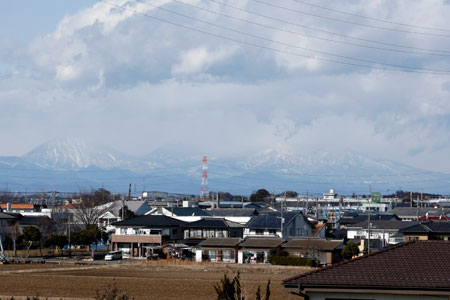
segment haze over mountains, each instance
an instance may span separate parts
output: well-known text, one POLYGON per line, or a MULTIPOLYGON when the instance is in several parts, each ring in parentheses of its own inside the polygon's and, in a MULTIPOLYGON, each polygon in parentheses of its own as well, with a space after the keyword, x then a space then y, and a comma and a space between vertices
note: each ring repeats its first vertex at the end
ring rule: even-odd
MULTIPOLYGON (((16 192, 35 192, 55 190, 62 192, 78 192, 103 187, 114 192, 127 192, 129 183, 133 184, 133 192, 137 194, 144 190, 153 190, 179 193, 198 194, 200 189, 202 165, 202 154, 191 156, 175 155, 161 149, 144 157, 133 157, 102 146, 90 144, 78 139, 64 138, 46 142, 21 157, 0 157, 0 189, 16 192)), ((294 190, 302 194, 308 191, 310 195, 321 194, 334 187, 339 194, 368 194, 370 184, 373 191, 377 191, 384 194, 401 189, 440 193, 444 193, 450 181, 450 175, 422 170, 395 162, 371 158, 358 153, 337 154, 330 151, 321 151, 311 154, 301 153, 301 148, 297 151, 287 151, 275 147, 245 156, 223 158, 208 156, 209 191, 224 191, 236 194, 248 194, 260 188, 265 188, 272 192, 282 192, 286 190, 294 190)))

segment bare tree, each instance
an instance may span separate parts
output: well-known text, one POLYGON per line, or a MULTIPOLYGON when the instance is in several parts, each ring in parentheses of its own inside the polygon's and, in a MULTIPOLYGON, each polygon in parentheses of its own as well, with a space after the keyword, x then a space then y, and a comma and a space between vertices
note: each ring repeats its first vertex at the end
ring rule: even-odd
POLYGON ((17 250, 16 243, 19 237, 22 233, 21 227, 20 226, 18 222, 17 221, 10 224, 8 230, 8 235, 11 240, 12 240, 13 244, 13 256, 16 257, 17 255, 17 250))
POLYGON ((81 225, 86 229, 92 225, 97 225, 100 217, 107 211, 107 207, 104 205, 98 205, 98 202, 94 201, 90 198, 83 198, 77 208, 73 210, 73 214, 75 222, 81 225))

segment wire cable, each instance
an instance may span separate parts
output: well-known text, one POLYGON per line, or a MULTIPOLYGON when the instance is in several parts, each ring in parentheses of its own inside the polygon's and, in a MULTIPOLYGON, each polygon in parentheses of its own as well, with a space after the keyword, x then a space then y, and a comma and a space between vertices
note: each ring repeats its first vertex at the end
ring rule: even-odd
POLYGON ((345 23, 358 26, 377 29, 404 33, 409 34, 413 34, 431 36, 439 37, 450 38, 450 35, 444 34, 431 33, 405 30, 392 28, 378 26, 365 24, 356 22, 338 19, 331 17, 323 16, 303 11, 282 6, 276 4, 270 3, 260 0, 252 0, 255 2, 287 11, 293 12, 314 17, 323 19, 330 20, 337 22, 345 23))
POLYGON ((449 73, 450 76, 450 71, 429 69, 423 68, 413 67, 402 65, 392 64, 369 60, 356 58, 327 52, 294 45, 252 34, 243 31, 237 30, 231 28, 206 21, 187 15, 168 9, 139 0, 135 1, 149 6, 158 9, 168 12, 172 14, 176 15, 208 25, 236 33, 268 42, 311 52, 318 53, 334 57, 366 63, 382 65, 390 67, 398 68, 402 68, 414 70, 426 71, 440 73, 449 73))
POLYGON ((432 30, 446 32, 450 32, 450 30, 448 29, 444 29, 432 27, 428 27, 409 24, 386 20, 381 19, 358 14, 350 13, 343 11, 326 7, 311 3, 299 0, 291 0, 308 6, 309 6, 325 10, 343 14, 354 17, 356 17, 373 21, 385 23, 394 25, 398 25, 417 28, 422 29, 428 30, 432 30))
MULTIPOLYGON (((147 14, 133 10, 123 6, 118 5, 102 0, 98 0, 98 1, 114 7, 129 11, 135 14, 144 16, 166 23, 179 27, 212 36, 222 39, 250 46, 267 50, 291 55, 320 61, 329 62, 346 65, 354 66, 371 70, 372 69, 393 71, 400 72, 415 73, 439 75, 450 75, 449 71, 428 70, 419 68, 403 66, 405 68, 400 70, 401 66, 387 64, 375 62, 367 61, 366 62, 391 66, 392 67, 383 67, 367 65, 362 64, 336 60, 308 55, 302 54, 295 52, 283 50, 250 42, 245 41, 206 31, 181 24, 147 14)), ((345 59, 351 59, 364 62, 364 60, 349 58, 342 56, 345 59)), ((279 42, 287 46, 296 47, 291 45, 279 42)), ((244 33, 240 33, 250 36, 252 35, 244 33)), ((266 40, 273 42, 275 42, 267 38, 266 40)), ((217 27, 220 27, 220 25, 213 24, 217 27)), ((210 23, 205 21, 201 21, 205 23, 210 23)), ((256 35, 254 38, 258 38, 256 35)), ((264 38, 258 37, 264 39, 264 38)))
POLYGON ((341 37, 351 39, 367 42, 389 46, 402 48, 416 50, 445 53, 450 53, 450 51, 446 50, 431 49, 415 47, 379 41, 372 40, 359 37, 351 36, 329 31, 318 28, 311 27, 291 22, 281 19, 262 14, 245 9, 240 8, 232 5, 215 0, 208 0, 210 1, 223 6, 250 14, 267 19, 298 27, 306 29, 324 33, 341 37))
POLYGON ((262 27, 278 31, 305 37, 336 43, 366 48, 385 51, 414 54, 415 55, 421 55, 444 56, 450 56, 450 54, 438 53, 432 53, 411 51, 398 49, 386 48, 355 43, 338 40, 316 36, 311 35, 307 34, 301 32, 278 28, 273 26, 260 23, 254 21, 248 20, 225 14, 220 12, 214 11, 201 7, 192 4, 177 0, 171 0, 173 2, 181 4, 200 10, 210 13, 226 17, 232 19, 262 27))

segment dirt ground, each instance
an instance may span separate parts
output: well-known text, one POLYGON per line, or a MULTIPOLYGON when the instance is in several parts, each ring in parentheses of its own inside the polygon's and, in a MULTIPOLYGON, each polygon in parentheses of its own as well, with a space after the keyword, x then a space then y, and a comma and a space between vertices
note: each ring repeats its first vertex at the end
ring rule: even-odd
POLYGON ((299 297, 289 294, 281 284, 282 280, 309 270, 301 267, 283 267, 266 265, 260 266, 253 265, 219 264, 197 264, 193 263, 175 264, 164 262, 135 262, 124 264, 92 265, 75 266, 69 265, 30 264, 8 265, 0 265, 0 299, 9 299, 12 295, 18 300, 20 296, 36 296, 42 299, 48 298, 59 299, 91 299, 95 297, 97 290, 102 290, 115 280, 120 291, 135 299, 152 299, 165 300, 178 299, 213 300, 217 297, 213 286, 227 273, 232 277, 239 270, 241 274, 244 290, 247 295, 246 299, 250 300, 255 299, 255 293, 259 284, 264 292, 267 280, 271 280, 271 300, 299 300, 299 297))

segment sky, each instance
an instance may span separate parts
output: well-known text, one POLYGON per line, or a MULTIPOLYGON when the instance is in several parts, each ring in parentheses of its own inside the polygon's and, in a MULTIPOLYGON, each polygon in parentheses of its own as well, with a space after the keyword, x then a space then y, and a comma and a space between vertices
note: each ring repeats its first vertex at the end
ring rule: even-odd
POLYGON ((130 155, 144 155, 157 151, 212 155, 219 157, 246 155, 273 148, 297 153, 338 152, 356 152, 436 171, 450 171, 450 2, 442 0, 335 0, 285 0, 274 2, 266 0, 148 0, 62 1, 52 0, 30 1, 16 0, 3 3, 0 15, 0 156, 23 155, 45 141, 61 137, 75 137, 104 144, 130 155))

